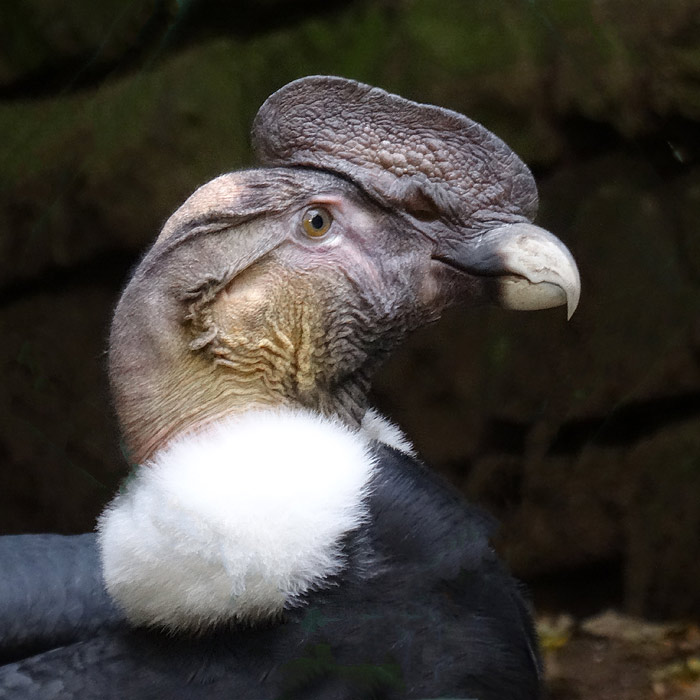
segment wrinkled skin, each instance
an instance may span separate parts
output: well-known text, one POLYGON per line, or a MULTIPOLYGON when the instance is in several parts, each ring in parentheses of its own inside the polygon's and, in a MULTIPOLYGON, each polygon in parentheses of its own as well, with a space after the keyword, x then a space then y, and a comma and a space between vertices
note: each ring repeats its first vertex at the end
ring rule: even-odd
POLYGON ((262 160, 273 167, 227 174, 203 186, 172 216, 125 291, 116 312, 110 343, 110 373, 118 412, 132 460, 142 462, 172 436, 252 405, 303 405, 357 425, 365 411, 372 371, 407 332, 438 318, 448 304, 491 300, 513 308, 539 308, 566 303, 571 314, 578 300, 578 273, 569 252, 554 236, 528 223, 537 206, 536 186, 527 168, 500 139, 462 115, 437 107, 421 105, 345 79, 318 77, 293 82, 269 98, 255 119, 253 141, 262 160), (332 220, 326 235, 312 238, 302 227, 303 216, 310 207, 322 207, 332 220))

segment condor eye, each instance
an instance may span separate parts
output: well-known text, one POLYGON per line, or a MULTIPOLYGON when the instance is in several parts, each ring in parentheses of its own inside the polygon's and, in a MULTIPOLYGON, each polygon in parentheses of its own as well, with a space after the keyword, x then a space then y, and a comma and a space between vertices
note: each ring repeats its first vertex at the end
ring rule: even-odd
POLYGON ((309 237, 316 238, 320 237, 326 234, 330 227, 333 221, 332 215, 324 207, 315 207, 307 210, 304 214, 302 220, 302 224, 304 231, 309 237))

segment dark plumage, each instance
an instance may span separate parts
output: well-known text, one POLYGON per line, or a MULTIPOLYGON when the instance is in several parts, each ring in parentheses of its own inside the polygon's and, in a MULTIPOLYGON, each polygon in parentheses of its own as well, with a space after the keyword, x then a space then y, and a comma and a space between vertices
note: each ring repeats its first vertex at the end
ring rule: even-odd
MULTIPOLYGON (((181 638, 146 630, 132 630, 115 612, 108 599, 93 587, 97 558, 94 536, 41 540, 51 547, 53 562, 65 560, 77 572, 85 571, 86 579, 75 578, 64 569, 51 580, 35 581, 32 596, 42 601, 51 596, 53 620, 41 620, 44 627, 29 646, 14 646, 17 653, 31 648, 32 656, 0 669, 0 696, 15 698, 217 698, 345 698, 372 697, 387 698, 472 697, 484 699, 537 698, 538 678, 536 643, 527 606, 516 583, 502 567, 487 541, 492 524, 485 514, 463 502, 458 495, 412 459, 388 447, 377 447, 381 466, 374 479, 368 525, 342 543, 348 557, 348 566, 327 588, 310 596, 306 606, 286 612, 282 620, 256 628, 223 628, 202 636, 181 638), (385 565, 374 570, 369 586, 366 573, 379 560, 385 565)), ((5 538, 4 548, 29 559, 31 539, 5 538)), ((3 620, 13 616, 3 609, 3 620)))
POLYGON ((554 236, 530 224, 538 197, 529 170, 501 140, 460 114, 406 100, 342 78, 311 77, 287 85, 263 104, 254 126, 254 144, 265 167, 222 176, 202 187, 173 215, 133 275, 116 310, 110 342, 110 372, 116 407, 127 445, 141 468, 101 517, 98 534, 67 538, 46 535, 0 538, 0 698, 370 698, 478 698, 482 700, 532 700, 540 694, 537 646, 526 600, 489 545, 492 522, 423 467, 399 433, 369 409, 367 393, 373 369, 408 332, 437 318, 444 308, 457 302, 491 300, 512 308, 541 308, 565 303, 572 314, 579 297, 578 273, 569 252, 554 236))

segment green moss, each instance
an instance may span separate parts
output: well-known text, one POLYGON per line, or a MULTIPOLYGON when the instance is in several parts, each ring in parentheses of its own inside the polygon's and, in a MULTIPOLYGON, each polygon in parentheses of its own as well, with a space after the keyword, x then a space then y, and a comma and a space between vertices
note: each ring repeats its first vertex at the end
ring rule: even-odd
POLYGON ((482 0, 466 3, 455 0, 446 0, 439 4, 425 0, 419 0, 409 6, 405 24, 411 38, 422 55, 430 56, 451 73, 470 72, 481 73, 485 71, 499 70, 514 63, 516 59, 516 48, 511 42, 503 40, 503 32, 507 30, 502 4, 482 0))

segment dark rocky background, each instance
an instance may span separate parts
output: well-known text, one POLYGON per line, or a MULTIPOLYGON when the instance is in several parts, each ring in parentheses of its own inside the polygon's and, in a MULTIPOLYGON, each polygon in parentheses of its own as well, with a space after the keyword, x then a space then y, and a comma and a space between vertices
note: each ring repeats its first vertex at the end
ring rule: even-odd
POLYGON ((426 460, 503 521, 499 545, 516 573, 531 584, 541 605, 586 613, 610 605, 655 618, 698 619, 700 605, 700 0, 638 3, 631 0, 390 0, 373 2, 162 0, 4 0, 0 8, 0 344, 0 532, 87 531, 125 473, 105 378, 106 333, 115 299, 131 268, 173 209, 198 185, 222 172, 252 163, 247 136, 252 117, 266 96, 291 79, 311 73, 341 74, 466 113, 499 134, 531 165, 541 187, 540 223, 568 243, 580 265, 583 287, 581 307, 568 324, 561 309, 531 314, 482 309, 456 313, 416 335, 386 366, 376 381, 376 403, 408 432, 426 460))

